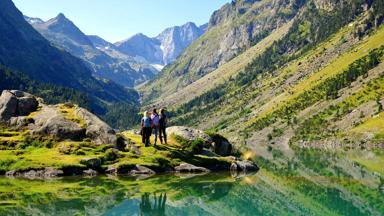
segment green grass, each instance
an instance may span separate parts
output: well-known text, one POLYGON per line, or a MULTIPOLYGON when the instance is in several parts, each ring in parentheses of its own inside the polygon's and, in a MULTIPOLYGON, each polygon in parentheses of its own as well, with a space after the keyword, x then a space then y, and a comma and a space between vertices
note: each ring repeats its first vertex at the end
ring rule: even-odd
POLYGON ((377 134, 384 135, 384 112, 382 112, 370 118, 361 124, 351 130, 352 133, 372 133, 377 134))
POLYGON ((71 121, 76 123, 82 128, 86 128, 86 124, 84 120, 75 114, 75 111, 77 107, 77 105, 61 104, 59 104, 58 107, 59 107, 59 111, 63 114, 65 118, 71 121))
POLYGON ((273 98, 267 103, 261 107, 257 118, 253 118, 248 121, 247 125, 250 125, 257 121, 257 120, 267 116, 286 105, 290 102, 296 100, 303 92, 308 91, 318 86, 329 78, 331 78, 341 73, 353 62, 361 58, 366 55, 372 50, 381 46, 384 45, 384 40, 381 39, 384 38, 384 26, 377 31, 377 33, 369 37, 356 47, 348 52, 345 53, 321 70, 320 71, 305 79, 304 79, 297 84, 293 86, 289 89, 289 93, 285 92, 273 98))

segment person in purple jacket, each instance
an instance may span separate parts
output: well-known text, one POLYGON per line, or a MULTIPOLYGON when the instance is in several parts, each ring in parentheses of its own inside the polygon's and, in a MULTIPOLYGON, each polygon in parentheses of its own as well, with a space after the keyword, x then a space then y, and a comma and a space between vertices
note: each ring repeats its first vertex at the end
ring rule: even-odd
POLYGON ((153 109, 153 111, 151 115, 152 125, 152 129, 154 130, 152 130, 155 137, 154 138, 154 145, 158 144, 157 143, 158 134, 159 128, 159 116, 156 109, 153 109))

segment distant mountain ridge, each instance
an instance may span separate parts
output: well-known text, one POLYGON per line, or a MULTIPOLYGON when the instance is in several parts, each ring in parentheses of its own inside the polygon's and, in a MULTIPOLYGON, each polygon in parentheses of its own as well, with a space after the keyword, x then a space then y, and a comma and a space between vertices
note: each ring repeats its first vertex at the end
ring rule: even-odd
POLYGON ((186 48, 204 33, 207 28, 207 24, 198 27, 193 23, 189 22, 184 25, 167 28, 155 38, 151 38, 141 33, 135 35, 126 40, 113 44, 96 35, 86 35, 70 20, 61 13, 55 17, 45 22, 41 19, 24 16, 25 20, 27 21, 47 39, 57 46, 84 60, 91 69, 96 77, 105 78, 112 80, 122 85, 131 87, 151 79, 166 65, 172 63, 181 53, 186 48))
POLYGON ((123 41, 114 44, 117 48, 121 52, 134 57, 156 64, 167 65, 175 61, 176 59, 184 50, 187 47, 200 37, 207 30, 207 25, 203 25, 199 27, 195 24, 191 22, 189 22, 181 26, 177 26, 171 27, 166 29, 157 36, 153 38, 151 38, 141 33, 139 33, 123 41))
MULTIPOLYGON (((88 67, 92 70, 95 77, 110 79, 124 86, 132 87, 135 85, 150 79, 156 75, 158 71, 156 68, 144 63, 138 65, 136 61, 115 50, 113 52, 103 49, 107 46, 102 47, 94 45, 95 39, 84 34, 73 22, 66 18, 64 14, 60 13, 59 15, 45 22, 38 18, 32 18, 24 16, 27 21, 48 40, 56 46, 67 51, 73 55, 80 58, 86 62, 88 67)), ((102 43, 109 44, 110 49, 113 49, 112 45, 98 37, 98 41, 102 41, 102 43)))

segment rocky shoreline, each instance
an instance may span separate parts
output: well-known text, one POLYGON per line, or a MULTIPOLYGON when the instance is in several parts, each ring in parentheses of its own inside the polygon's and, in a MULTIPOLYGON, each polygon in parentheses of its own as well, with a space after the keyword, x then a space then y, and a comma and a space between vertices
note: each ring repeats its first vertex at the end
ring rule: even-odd
POLYGON ((126 167, 122 169, 114 168, 113 166, 109 166, 106 170, 98 169, 94 169, 88 168, 83 170, 74 168, 75 169, 59 170, 52 167, 48 167, 43 169, 33 169, 26 171, 22 171, 12 170, 5 173, 5 177, 12 177, 34 179, 40 179, 61 177, 70 176, 95 176, 107 174, 110 175, 128 175, 137 176, 135 175, 152 176, 157 174, 170 173, 192 173, 197 174, 202 173, 217 172, 230 171, 231 174, 242 173, 248 173, 257 172, 259 169, 256 164, 250 161, 241 161, 236 161, 232 163, 228 169, 216 169, 212 170, 204 167, 200 167, 187 163, 183 163, 176 167, 172 170, 159 170, 155 171, 145 166, 139 165, 135 165, 130 167, 126 167))
POLYGON ((102 174, 127 175, 152 175, 160 173, 203 173, 220 171, 243 172, 257 171, 259 167, 254 163, 234 156, 233 148, 230 142, 221 135, 181 126, 174 126, 167 129, 170 143, 166 145, 161 145, 146 147, 141 143, 141 137, 137 132, 129 131, 118 133, 96 116, 85 109, 73 104, 46 105, 42 99, 25 92, 14 90, 3 90, 0 99, 0 174, 10 177, 41 178, 48 178, 64 176, 94 176, 102 174))

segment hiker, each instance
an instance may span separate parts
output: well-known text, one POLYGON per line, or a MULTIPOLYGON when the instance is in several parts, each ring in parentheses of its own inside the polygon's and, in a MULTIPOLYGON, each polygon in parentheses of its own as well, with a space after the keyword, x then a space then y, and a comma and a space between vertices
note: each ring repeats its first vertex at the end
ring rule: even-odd
POLYGON ((153 109, 153 111, 151 115, 152 124, 153 132, 155 137, 154 138, 154 145, 158 144, 157 143, 158 134, 159 130, 159 116, 156 109, 153 109))
POLYGON ((148 113, 146 110, 143 115, 143 117, 141 121, 141 127, 142 141, 145 145, 146 147, 150 145, 150 140, 152 124, 152 121, 150 117, 148 117, 148 113))
POLYGON ((161 144, 163 144, 163 138, 165 143, 166 145, 167 143, 166 126, 167 122, 167 116, 165 114, 165 110, 163 109, 160 110, 159 121, 159 136, 161 144))

